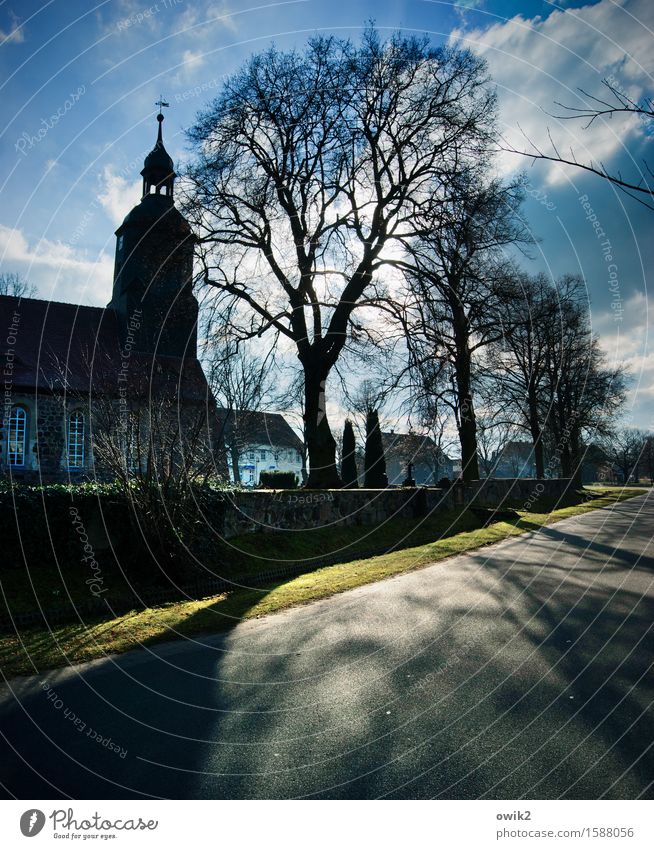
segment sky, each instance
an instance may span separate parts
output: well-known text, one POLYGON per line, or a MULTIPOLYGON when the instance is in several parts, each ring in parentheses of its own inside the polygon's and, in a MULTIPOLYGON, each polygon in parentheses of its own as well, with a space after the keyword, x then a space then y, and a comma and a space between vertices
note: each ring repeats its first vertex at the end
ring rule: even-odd
MULTIPOLYGON (((563 120, 561 106, 582 106, 585 92, 601 96, 604 78, 637 102, 654 94, 654 4, 651 0, 597 0, 593 2, 526 0, 467 0, 455 3, 438 0, 192 0, 0 0, 0 271, 19 272, 35 285, 41 298, 104 306, 110 298, 116 226, 139 200, 142 160, 156 139, 155 102, 161 93, 170 104, 163 129, 166 148, 181 166, 190 154, 184 132, 218 91, 223 77, 238 69, 250 54, 275 43, 279 48, 301 47, 313 32, 332 32, 355 39, 371 18, 383 34, 396 30, 427 35, 433 42, 464 46, 485 56, 498 89, 501 129, 506 141, 524 149, 528 138, 547 149, 549 133, 563 153, 573 149, 578 159, 597 162, 636 180, 648 161, 654 169, 654 125, 633 117, 599 121, 586 130, 583 122, 563 120)), ((594 326, 611 361, 626 362, 634 375, 627 416, 634 425, 654 430, 654 352, 648 339, 648 284, 654 262, 654 213, 600 179, 575 169, 530 162, 519 155, 504 153, 496 166, 505 177, 524 169, 530 181, 524 212, 537 242, 522 263, 528 271, 581 274, 586 281, 594 326)))

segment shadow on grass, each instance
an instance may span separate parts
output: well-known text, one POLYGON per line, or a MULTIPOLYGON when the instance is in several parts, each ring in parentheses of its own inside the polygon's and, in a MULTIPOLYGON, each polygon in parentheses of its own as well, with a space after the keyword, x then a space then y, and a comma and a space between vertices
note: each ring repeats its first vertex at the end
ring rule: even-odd
MULTIPOLYGON (((248 585, 247 574, 234 581, 234 589, 219 596, 190 597, 161 606, 142 609, 117 616, 110 609, 105 616, 88 617, 72 616, 73 624, 52 626, 52 632, 46 628, 23 629, 12 638, 3 638, 0 644, 0 664, 8 675, 24 674, 65 664, 184 638, 228 631, 244 619, 263 616, 287 607, 309 602, 423 566, 435 561, 489 544, 526 530, 539 530, 555 539, 562 536, 560 531, 542 528, 543 517, 534 522, 509 510, 475 510, 441 513, 423 520, 395 520, 377 528, 318 529, 304 534, 260 534, 258 539, 249 541, 251 547, 268 547, 275 542, 283 542, 287 550, 298 552, 311 540, 318 549, 326 550, 329 536, 333 548, 341 548, 335 562, 304 569, 296 574, 263 582, 258 586, 248 585), (366 551, 371 535, 378 544, 377 555, 369 556, 366 551), (392 552, 398 556, 391 562, 384 561, 382 553, 392 552)), ((623 555, 623 562, 629 562, 628 555, 623 555)), ((540 502, 538 506, 541 511, 546 505, 540 502)), ((564 538, 574 542, 568 533, 564 538)))

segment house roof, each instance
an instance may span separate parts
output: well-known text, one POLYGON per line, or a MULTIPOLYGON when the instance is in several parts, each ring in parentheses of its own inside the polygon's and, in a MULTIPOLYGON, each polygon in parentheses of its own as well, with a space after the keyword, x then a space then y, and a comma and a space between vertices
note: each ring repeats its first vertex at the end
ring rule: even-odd
POLYGON ((220 426, 224 428, 225 439, 229 439, 232 432, 236 430, 239 441, 243 446, 252 445, 266 445, 290 448, 302 452, 304 444, 281 414, 262 411, 236 410, 218 407, 216 413, 220 426))
POLYGON ((435 453, 440 456, 440 461, 449 462, 450 458, 439 448, 430 436, 414 433, 405 434, 392 432, 382 432, 382 440, 385 454, 390 457, 394 455, 400 457, 404 460, 410 460, 420 462, 421 458, 428 454, 432 459, 435 453))
POLYGON ((5 342, 2 352, 4 380, 12 391, 27 393, 78 392, 93 392, 107 395, 118 394, 118 378, 122 370, 130 387, 141 392, 158 392, 168 388, 186 400, 207 398, 207 382, 196 358, 181 359, 132 351, 125 357, 127 328, 121 328, 118 315, 113 309, 85 306, 31 298, 0 296, 0 324, 5 342), (130 363, 125 371, 124 364, 127 359, 130 363))
POLYGON ((533 443, 529 441, 517 440, 510 440, 503 446, 499 452, 500 455, 517 455, 521 457, 527 457, 533 453, 534 449, 533 443))

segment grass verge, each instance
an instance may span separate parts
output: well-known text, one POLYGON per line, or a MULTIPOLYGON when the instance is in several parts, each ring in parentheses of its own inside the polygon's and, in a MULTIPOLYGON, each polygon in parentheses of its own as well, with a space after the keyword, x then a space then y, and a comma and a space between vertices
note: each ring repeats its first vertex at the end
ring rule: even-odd
MULTIPOLYGON (((181 637, 227 630, 242 620, 263 616, 289 607, 323 598, 425 566, 451 556, 473 550, 557 521, 611 505, 646 492, 642 489, 589 487, 584 502, 545 512, 517 511, 517 519, 495 522, 485 527, 474 527, 478 523, 469 512, 458 518, 454 527, 449 516, 450 534, 436 538, 448 522, 446 514, 412 528, 408 525, 402 543, 409 546, 378 556, 356 559, 356 547, 347 549, 353 559, 315 570, 256 589, 244 589, 196 600, 181 601, 154 608, 129 612, 116 618, 44 628, 25 629, 17 633, 0 635, 0 666, 6 678, 23 674, 37 674, 45 670, 90 660, 181 637)), ((398 536, 398 528, 391 533, 380 528, 378 533, 388 533, 390 542, 398 536)), ((344 544, 348 534, 342 531, 344 544)))

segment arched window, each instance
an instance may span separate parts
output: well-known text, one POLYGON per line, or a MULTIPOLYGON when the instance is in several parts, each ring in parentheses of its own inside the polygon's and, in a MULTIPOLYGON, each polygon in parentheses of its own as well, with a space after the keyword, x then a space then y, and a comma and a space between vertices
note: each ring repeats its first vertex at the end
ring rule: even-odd
POLYGON ((68 450, 68 468, 82 468, 84 465, 84 455, 85 427, 84 416, 81 411, 77 410, 71 413, 68 420, 68 438, 67 442, 68 450))
POLYGON ((11 466, 21 467, 25 465, 27 439, 27 413, 24 407, 16 406, 11 411, 8 424, 8 464, 11 466))

